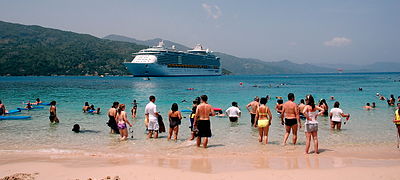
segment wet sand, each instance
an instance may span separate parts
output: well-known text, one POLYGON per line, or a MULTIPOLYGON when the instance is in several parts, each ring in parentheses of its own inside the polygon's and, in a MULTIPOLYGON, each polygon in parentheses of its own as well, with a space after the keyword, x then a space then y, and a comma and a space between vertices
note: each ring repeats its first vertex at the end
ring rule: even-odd
POLYGON ((108 153, 89 152, 84 154, 74 153, 30 153, 0 152, 0 178, 20 173, 30 174, 29 178, 40 179, 104 179, 108 176, 111 180, 117 176, 121 179, 240 179, 261 177, 271 179, 336 179, 341 178, 348 179, 353 178, 362 179, 398 179, 397 172, 400 167, 400 150, 392 146, 382 145, 373 147, 363 146, 350 148, 321 149, 321 155, 312 154, 306 155, 302 154, 303 146, 295 147, 282 147, 280 152, 268 153, 259 153, 245 152, 241 153, 219 152, 215 154, 209 154, 209 149, 199 148, 197 152, 191 155, 173 154, 167 152, 156 154, 145 154, 115 155, 108 153))

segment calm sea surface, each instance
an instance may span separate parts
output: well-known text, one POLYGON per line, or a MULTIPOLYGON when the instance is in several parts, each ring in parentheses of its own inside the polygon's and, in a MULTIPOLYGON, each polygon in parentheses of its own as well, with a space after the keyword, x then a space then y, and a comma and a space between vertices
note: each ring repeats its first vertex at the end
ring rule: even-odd
MULTIPOLYGON (((400 93, 400 82, 394 82, 400 80, 400 73, 374 73, 372 74, 322 74, 290 75, 248 76, 194 77, 173 77, 153 78, 149 81, 145 81, 141 78, 123 77, 0 77, 0 98, 9 110, 23 106, 22 102, 39 98, 44 102, 57 101, 58 115, 60 123, 56 125, 50 125, 48 117, 48 106, 41 110, 24 111, 15 115, 28 115, 33 117, 29 120, 16 120, 0 121, 0 151, 76 152, 109 152, 117 150, 126 153, 150 153, 160 151, 174 153, 189 154, 196 150, 192 142, 185 141, 190 136, 188 114, 182 113, 185 117, 180 127, 179 138, 178 142, 167 142, 165 133, 157 140, 146 140, 143 121, 144 117, 144 107, 147 103, 149 95, 155 95, 157 99, 156 104, 167 126, 166 115, 172 103, 178 103, 180 110, 190 108, 192 100, 196 97, 205 94, 209 96, 209 103, 215 107, 227 109, 233 100, 238 102, 243 114, 238 123, 230 123, 228 119, 213 117, 211 121, 213 136, 210 141, 210 151, 229 151, 244 152, 256 150, 265 151, 273 151, 279 149, 283 136, 284 130, 276 116, 275 110, 272 111, 274 117, 270 131, 270 145, 266 146, 260 145, 257 141, 257 130, 250 126, 250 117, 244 107, 256 96, 283 96, 286 101, 287 94, 291 92, 295 93, 297 103, 308 94, 313 94, 316 100, 333 96, 339 101, 344 112, 351 114, 350 122, 342 126, 343 130, 339 132, 330 130, 328 117, 319 117, 319 130, 320 148, 333 148, 337 146, 356 147, 367 145, 396 144, 396 131, 392 122, 394 108, 389 106, 383 101, 378 100, 374 94, 379 93, 387 97, 393 94, 397 97, 400 93), (133 98, 139 102, 138 117, 130 120, 134 122, 133 133, 134 138, 124 142, 118 141, 119 135, 109 135, 109 127, 105 124, 108 120, 107 111, 115 100, 127 105, 127 112, 131 110, 133 98), (85 100, 103 110, 100 115, 84 114, 81 110, 85 100), (81 128, 93 131, 79 134, 71 132, 72 126, 76 123, 80 124, 81 128), (361 107, 367 102, 377 102, 376 110, 366 111, 361 107), (363 87, 363 91, 358 91, 359 87, 363 87), (188 103, 181 103, 185 99, 188 103), (238 85, 243 81, 243 86, 238 85)), ((299 145, 304 146, 304 128, 299 133, 299 145)), ((269 107, 274 108, 276 101, 274 97, 267 103, 269 107)), ((333 106, 334 101, 327 100, 329 107, 333 106)))

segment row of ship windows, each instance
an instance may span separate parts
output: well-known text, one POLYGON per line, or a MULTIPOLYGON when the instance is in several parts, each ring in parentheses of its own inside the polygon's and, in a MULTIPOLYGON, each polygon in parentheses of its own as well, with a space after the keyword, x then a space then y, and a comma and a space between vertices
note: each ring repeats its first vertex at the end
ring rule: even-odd
POLYGON ((200 65, 192 65, 176 64, 168 64, 167 67, 182 68, 198 68, 209 69, 211 68, 215 69, 219 69, 219 67, 218 66, 214 66, 200 65))

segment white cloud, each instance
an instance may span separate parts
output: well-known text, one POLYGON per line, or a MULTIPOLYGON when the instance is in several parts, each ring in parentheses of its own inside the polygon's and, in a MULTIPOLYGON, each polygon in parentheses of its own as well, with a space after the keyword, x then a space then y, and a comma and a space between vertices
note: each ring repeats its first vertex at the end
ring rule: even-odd
POLYGON ((220 9, 217 5, 211 5, 204 3, 202 5, 203 9, 207 12, 208 16, 212 17, 214 19, 218 19, 222 14, 221 10, 220 9))
POLYGON ((352 40, 348 38, 342 37, 334 37, 333 39, 328 41, 324 42, 324 45, 327 46, 340 47, 350 45, 352 42, 352 40))

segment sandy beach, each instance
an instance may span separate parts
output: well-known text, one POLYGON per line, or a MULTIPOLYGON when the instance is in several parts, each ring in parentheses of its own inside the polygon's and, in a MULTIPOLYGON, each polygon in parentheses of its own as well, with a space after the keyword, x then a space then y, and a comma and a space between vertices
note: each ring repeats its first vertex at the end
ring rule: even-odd
POLYGON ((302 147, 301 145, 299 150, 265 154, 238 153, 220 153, 211 155, 207 154, 208 149, 199 149, 198 154, 186 155, 153 154, 129 156, 114 156, 109 154, 95 153, 80 154, 44 153, 26 153, 2 152, 0 163, 0 176, 4 179, 11 177, 25 177, 21 179, 107 179, 107 177, 111 179, 238 179, 253 178, 284 179, 373 179, 398 179, 397 171, 400 167, 400 151, 393 147, 385 146, 344 149, 324 150, 318 155, 313 154, 305 155, 298 152, 302 147))

